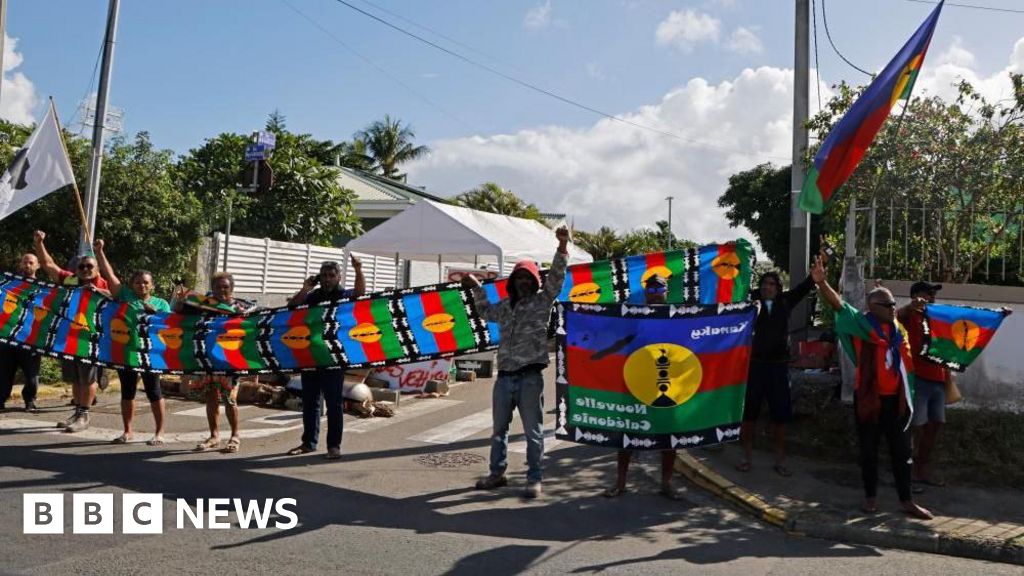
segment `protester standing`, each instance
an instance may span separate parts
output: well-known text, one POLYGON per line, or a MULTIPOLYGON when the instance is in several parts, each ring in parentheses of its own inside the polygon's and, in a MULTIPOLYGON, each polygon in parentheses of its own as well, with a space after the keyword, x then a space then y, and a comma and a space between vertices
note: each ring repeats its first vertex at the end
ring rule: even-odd
MULTIPOLYGON (((301 372, 303 416, 303 433, 300 445, 288 451, 288 455, 299 455, 315 451, 318 444, 321 420, 321 397, 326 404, 327 422, 327 459, 337 459, 341 457, 341 446, 343 431, 343 400, 344 367, 315 369, 301 372)), ((321 263, 319 274, 306 279, 301 290, 290 299, 289 305, 294 306, 303 304, 311 306, 362 296, 365 292, 365 282, 361 262, 353 255, 350 261, 356 275, 353 289, 344 289, 342 285, 342 273, 338 262, 329 261, 321 263)))
POLYGON ((476 488, 489 490, 507 485, 505 474, 507 468, 508 432, 514 410, 518 409, 526 437, 528 469, 524 497, 535 498, 541 495, 543 443, 543 370, 549 362, 548 329, 552 304, 561 291, 567 264, 568 228, 560 227, 556 232, 558 247, 546 279, 542 282, 536 262, 525 260, 516 264, 508 280, 508 298, 496 304, 489 303, 479 280, 473 274, 463 277, 463 287, 472 288, 477 311, 487 322, 498 322, 502 336, 497 353, 498 375, 492 394, 493 434, 490 455, 490 474, 476 483, 476 488))
MULTIPOLYGON (((42 231, 35 231, 34 236, 35 252, 39 259, 41 268, 57 283, 67 286, 79 286, 85 289, 94 290, 109 297, 109 286, 99 273, 97 260, 92 254, 86 253, 79 255, 74 272, 60 268, 48 252, 45 246, 46 233, 42 231)), ((82 431, 89 427, 89 411, 96 401, 98 384, 102 376, 103 368, 76 360, 66 363, 72 384, 73 395, 76 405, 74 413, 65 421, 57 426, 70 433, 82 431)))
MULTIPOLYGON (((823 299, 836 311, 835 328, 842 341, 844 349, 856 366, 854 400, 857 432, 860 446, 860 462, 865 498, 862 508, 867 513, 877 512, 878 450, 883 435, 889 447, 897 492, 903 508, 909 515, 928 520, 934 515, 913 501, 911 486, 911 448, 908 430, 913 409, 910 394, 910 377, 914 366, 907 335, 896 317, 896 302, 891 292, 885 287, 876 287, 867 294, 868 313, 863 314, 843 301, 825 279, 823 272, 816 274, 816 282, 823 299)), ((816 271, 823 266, 818 258, 815 264, 816 271)))
MULTIPOLYGON (((21 369, 24 379, 22 394, 26 412, 33 413, 38 412, 35 401, 38 389, 38 383, 41 360, 41 355, 34 351, 4 344, 0 344, 0 412, 6 411, 6 402, 11 396, 17 371, 21 369)), ((21 256, 15 269, 15 274, 34 279, 40 266, 38 258, 33 253, 26 253, 21 256)))
MULTIPOLYGON (((153 414, 156 428, 154 436, 146 443, 151 446, 163 445, 165 406, 158 374, 141 373, 128 368, 122 368, 117 370, 121 388, 121 412, 124 430, 122 435, 111 442, 115 444, 125 444, 133 439, 132 425, 135 407, 135 398, 140 377, 153 414)), ((129 309, 139 314, 146 313, 170 312, 170 304, 165 300, 153 295, 154 283, 152 274, 145 270, 136 270, 131 276, 127 287, 122 284, 105 254, 103 240, 97 239, 94 243, 94 250, 102 277, 107 281, 112 295, 116 300, 128 304, 129 309)))

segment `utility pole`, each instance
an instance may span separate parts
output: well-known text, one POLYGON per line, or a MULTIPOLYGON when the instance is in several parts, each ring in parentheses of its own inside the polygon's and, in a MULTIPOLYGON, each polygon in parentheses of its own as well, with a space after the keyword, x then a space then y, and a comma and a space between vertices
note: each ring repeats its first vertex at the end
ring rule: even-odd
MULTIPOLYGON (((809 266, 809 215, 799 208, 798 202, 806 171, 804 157, 808 144, 808 136, 806 126, 809 110, 809 0, 796 0, 795 27, 793 137, 792 146, 790 240, 789 263, 790 285, 795 286, 806 278, 809 266)), ((806 299, 795 308, 796 326, 803 326, 808 323, 809 318, 806 299)))
POLYGON ((86 196, 86 211, 88 222, 88 235, 84 229, 80 237, 80 252, 87 250, 87 238, 95 238, 95 228, 103 155, 104 133, 110 84, 110 74, 113 60, 119 5, 119 0, 110 0, 109 5, 102 59, 93 129, 91 165, 86 196))
POLYGON ((674 199, 673 195, 666 198, 668 202, 668 219, 667 234, 668 238, 667 241, 667 245, 668 251, 672 249, 673 242, 672 221, 672 202, 674 199))

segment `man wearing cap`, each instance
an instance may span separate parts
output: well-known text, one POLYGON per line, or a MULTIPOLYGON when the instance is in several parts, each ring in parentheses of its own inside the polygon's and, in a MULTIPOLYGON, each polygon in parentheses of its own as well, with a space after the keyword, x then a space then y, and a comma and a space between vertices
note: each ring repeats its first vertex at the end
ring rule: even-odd
MULTIPOLYGON (((73 272, 60 268, 48 252, 44 243, 46 236, 44 231, 35 231, 34 236, 34 247, 42 269, 46 271, 53 281, 68 286, 78 286, 97 291, 110 298, 108 283, 101 276, 96 258, 90 252, 79 255, 73 272)), ((76 405, 75 412, 66 421, 59 423, 58 427, 69 433, 82 431, 89 427, 89 411, 96 399, 98 385, 103 371, 101 367, 77 361, 72 361, 67 364, 71 376, 73 395, 76 405)))
POLYGON ((476 488, 490 490, 507 485, 505 474, 507 468, 508 432, 514 409, 518 408, 527 442, 527 486, 523 494, 526 498, 537 498, 541 493, 543 442, 543 370, 549 362, 548 345, 548 328, 552 304, 561 291, 567 264, 568 228, 561 227, 555 232, 559 244, 546 278, 542 284, 537 264, 529 260, 517 263, 508 280, 508 298, 496 304, 489 303, 478 278, 470 274, 463 277, 463 287, 472 289, 477 311, 484 320, 499 323, 501 337, 497 354, 499 372, 492 394, 493 431, 490 455, 490 474, 476 483, 476 488))
MULTIPOLYGON (((327 422, 327 459, 337 459, 341 457, 341 446, 343 431, 343 394, 344 368, 302 371, 303 434, 300 445, 288 451, 288 455, 299 455, 314 452, 317 448, 321 422, 321 396, 326 404, 327 422)), ((304 304, 313 306, 328 302, 335 302, 343 299, 362 296, 365 292, 365 281, 360 261, 353 255, 350 260, 355 273, 354 289, 343 289, 341 268, 337 262, 330 261, 322 263, 319 274, 306 279, 302 288, 289 301, 289 305, 294 306, 304 304)))
MULTIPOLYGON (((659 494, 671 500, 677 500, 681 498, 671 484, 677 450, 669 449, 661 451, 661 485, 659 494)), ((623 449, 617 452, 617 475, 615 484, 603 492, 603 496, 610 498, 618 497, 627 491, 626 485, 629 465, 633 454, 632 450, 623 449)), ((651 305, 665 304, 667 299, 667 291, 668 283, 666 278, 654 273, 645 283, 644 299, 646 304, 651 305)))
POLYGON ((952 375, 946 368, 923 357, 925 310, 927 305, 935 302, 936 294, 943 286, 919 280, 912 285, 910 291, 911 301, 899 310, 897 317, 907 331, 913 357, 914 387, 914 401, 913 434, 916 451, 913 462, 912 479, 915 483, 942 487, 945 482, 931 475, 930 459, 939 431, 945 421, 945 388, 952 375))

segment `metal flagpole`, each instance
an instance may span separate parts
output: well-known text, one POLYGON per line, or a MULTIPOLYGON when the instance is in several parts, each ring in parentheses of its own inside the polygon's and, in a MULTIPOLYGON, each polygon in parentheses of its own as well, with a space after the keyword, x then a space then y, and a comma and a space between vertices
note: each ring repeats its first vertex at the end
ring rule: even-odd
POLYGON ((674 199, 673 195, 666 198, 668 202, 668 212, 667 249, 671 251, 673 243, 672 220, 672 203, 674 199))
MULTIPOLYGON (((799 196, 803 186, 806 169, 804 158, 808 144, 807 122, 809 111, 809 0, 796 0, 795 28, 794 78, 793 123, 790 211, 790 234, 789 261, 790 285, 795 286, 806 278, 809 266, 809 214, 799 208, 799 196)), ((795 310, 796 326, 806 326, 808 319, 806 300, 802 300, 795 310)))
POLYGON ((110 74, 112 65, 120 0, 110 0, 109 4, 108 15, 102 58, 102 66, 100 74, 93 129, 91 166, 86 195, 86 206, 87 222, 80 237, 80 252, 84 252, 88 248, 87 243, 88 239, 94 235, 102 164, 105 122, 110 85, 110 74))

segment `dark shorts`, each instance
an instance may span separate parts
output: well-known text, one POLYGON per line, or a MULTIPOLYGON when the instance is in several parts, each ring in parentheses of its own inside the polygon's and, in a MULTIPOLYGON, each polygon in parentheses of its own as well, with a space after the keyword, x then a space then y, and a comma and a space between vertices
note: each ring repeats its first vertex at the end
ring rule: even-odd
POLYGON ((945 383, 921 378, 916 378, 914 386, 914 407, 913 426, 922 426, 930 422, 945 423, 945 383))
POLYGON ((118 375, 121 387, 121 400, 134 400, 136 396, 139 378, 141 377, 147 398, 151 402, 155 402, 162 399, 162 392, 158 375, 150 373, 141 373, 130 370, 118 370, 118 375))
POLYGON ((769 363, 752 361, 749 369, 743 418, 745 422, 757 420, 764 402, 768 402, 771 420, 777 423, 785 423, 792 420, 792 406, 789 383, 789 369, 786 363, 769 363))
POLYGON ((106 389, 108 382, 105 372, 102 367, 74 361, 64 361, 62 364, 62 379, 75 385, 90 385, 95 383, 99 384, 101 391, 106 389))

